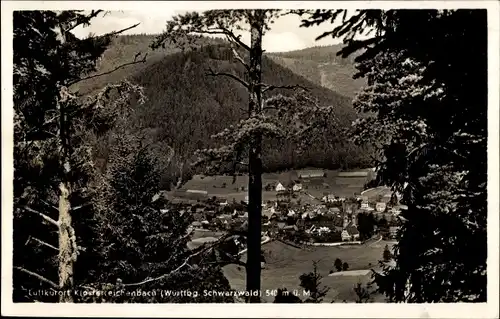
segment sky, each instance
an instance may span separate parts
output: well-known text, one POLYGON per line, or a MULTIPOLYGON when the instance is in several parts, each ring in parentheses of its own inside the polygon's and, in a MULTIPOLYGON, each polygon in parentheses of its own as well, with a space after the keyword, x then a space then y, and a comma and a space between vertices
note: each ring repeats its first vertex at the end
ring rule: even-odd
MULTIPOLYGON (((92 20, 91 26, 84 28, 75 29, 74 34, 79 37, 84 37, 91 33, 98 35, 105 33, 122 29, 138 23, 141 23, 137 27, 126 32, 123 34, 136 34, 140 33, 153 34, 161 33, 164 29, 167 21, 173 16, 182 12, 173 10, 159 10, 157 11, 145 8, 144 10, 124 11, 113 11, 104 16, 98 17, 92 20)), ((297 50, 318 45, 328 45, 341 43, 341 41, 330 37, 315 41, 315 38, 324 32, 331 30, 336 26, 328 23, 322 25, 307 28, 299 27, 301 18, 295 15, 287 15, 279 18, 272 26, 272 30, 266 33, 263 40, 263 49, 269 52, 283 52, 297 50)), ((241 32, 242 40, 248 44, 249 36, 249 32, 241 32)))

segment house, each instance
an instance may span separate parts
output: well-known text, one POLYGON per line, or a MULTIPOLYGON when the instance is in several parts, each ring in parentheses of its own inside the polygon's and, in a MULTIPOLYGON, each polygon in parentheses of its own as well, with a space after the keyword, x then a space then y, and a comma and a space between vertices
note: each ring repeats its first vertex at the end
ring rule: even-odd
POLYGON ((298 229, 297 225, 286 225, 288 226, 284 226, 282 229, 285 231, 298 231, 298 229))
POLYGON ((193 221, 191 225, 194 227, 201 227, 202 225, 202 223, 198 221, 193 221))
POLYGON ((277 192, 281 192, 286 191, 286 189, 281 182, 278 182, 278 183, 275 188, 276 193, 277 192))
POLYGON ((298 191, 302 190, 302 184, 300 183, 296 183, 292 186, 292 190, 295 192, 299 192, 298 191))
POLYGON ((208 195, 208 192, 203 190, 188 189, 187 188, 186 193, 193 194, 195 194, 208 195))
POLYGON ((228 205, 227 198, 224 202, 220 202, 219 205, 222 206, 227 206, 228 205))
POLYGON ((279 229, 283 229, 286 225, 286 223, 281 221, 279 221, 278 223, 277 221, 277 226, 279 229))
POLYGON ((288 217, 294 217, 296 214, 297 213, 293 210, 289 210, 287 214, 288 217))
POLYGON ((355 224, 354 223, 350 223, 352 224, 349 224, 347 228, 346 227, 347 232, 351 235, 353 241, 354 240, 359 240, 360 233, 359 232, 355 224))
POLYGON ((340 215, 340 209, 337 207, 331 207, 333 208, 329 208, 328 212, 333 215, 338 215, 336 216, 340 215))
POLYGON ((384 212, 386 210, 387 206, 388 205, 384 202, 377 202, 375 208, 377 212, 384 212))
POLYGON ((389 229, 389 234, 390 238, 394 239, 397 238, 398 233, 400 228, 399 226, 390 226, 389 229))
POLYGON ((352 239, 352 237, 346 229, 343 229, 341 233, 341 237, 342 241, 351 241, 352 239))
POLYGON ((302 170, 297 172, 298 178, 302 179, 317 178, 323 177, 325 176, 325 172, 322 170, 302 170))
POLYGON ((357 240, 359 239, 359 231, 358 231, 356 226, 351 222, 343 229, 341 235, 342 241, 346 241, 357 240))

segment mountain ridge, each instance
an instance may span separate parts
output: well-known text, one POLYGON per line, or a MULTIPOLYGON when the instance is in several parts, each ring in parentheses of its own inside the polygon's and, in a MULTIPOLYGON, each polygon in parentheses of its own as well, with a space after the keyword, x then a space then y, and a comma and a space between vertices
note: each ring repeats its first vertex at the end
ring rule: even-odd
MULTIPOLYGON (((104 55, 99 64, 99 72, 104 72, 133 59, 136 53, 141 50, 151 53, 151 59, 144 63, 125 68, 84 84, 80 88, 85 92, 91 92, 110 82, 116 82, 126 78, 144 87, 148 100, 144 105, 135 107, 135 114, 127 125, 142 134, 154 144, 171 146, 174 150, 174 156, 167 161, 161 152, 162 146, 157 146, 158 152, 155 156, 168 167, 163 167, 165 181, 172 180, 179 170, 189 170, 183 164, 188 161, 196 149, 214 146, 215 141, 208 138, 246 116, 247 98, 246 90, 235 82, 223 77, 205 77, 208 66, 219 72, 236 72, 240 77, 244 75, 243 68, 235 62, 231 51, 224 42, 210 40, 193 50, 182 51, 171 47, 155 52, 148 48, 151 36, 120 36, 104 55)), ((367 161, 366 155, 360 149, 349 144, 343 145, 332 145, 328 141, 338 128, 331 127, 325 136, 319 136, 316 142, 300 156, 294 155, 295 146, 290 143, 270 140, 266 141, 264 159, 267 164, 266 171, 313 166, 328 168, 363 166, 367 161)), ((351 98, 316 84, 304 76, 298 75, 288 68, 282 66, 267 55, 263 57, 263 81, 275 85, 289 85, 298 84, 310 88, 311 93, 324 104, 332 105, 344 128, 348 127, 356 115, 351 105, 351 98)), ((100 150, 96 156, 105 163, 109 155, 110 141, 105 137, 100 140, 100 150)))

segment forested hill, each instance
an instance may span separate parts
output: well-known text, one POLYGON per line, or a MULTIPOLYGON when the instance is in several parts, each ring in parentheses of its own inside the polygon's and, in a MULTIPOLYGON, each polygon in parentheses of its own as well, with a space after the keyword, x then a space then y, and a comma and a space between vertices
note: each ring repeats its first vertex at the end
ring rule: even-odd
POLYGON ((353 79, 353 76, 356 72, 354 65, 354 60, 357 54, 353 54, 347 58, 337 57, 337 53, 342 47, 342 45, 331 45, 329 46, 318 46, 294 51, 278 53, 269 53, 268 56, 275 62, 291 70, 295 73, 300 74, 312 82, 332 90, 349 97, 354 97, 357 91, 366 84, 364 79, 353 79))
MULTIPOLYGON (((151 59, 146 63, 132 66, 85 84, 87 89, 95 89, 109 82, 117 81, 126 77, 144 87, 148 101, 143 105, 136 108, 134 115, 130 120, 130 127, 146 135, 149 140, 159 145, 157 157, 165 163, 164 157, 169 156, 162 145, 173 147, 175 154, 174 159, 164 169, 166 175, 170 176, 178 173, 181 163, 186 162, 196 149, 212 146, 215 142, 209 137, 246 116, 247 98, 245 90, 239 83, 224 77, 211 77, 206 75, 208 67, 219 72, 233 72, 242 75, 243 71, 235 61, 230 50, 222 43, 212 42, 197 49, 183 52, 170 48, 150 54, 151 59)), ((330 134, 324 134, 301 156, 292 155, 293 145, 267 140, 264 161, 266 170, 271 171, 293 167, 316 166, 328 168, 343 166, 361 166, 365 164, 368 157, 365 153, 349 144, 341 146, 330 143, 330 134)), ((263 81, 276 85, 286 85, 299 84, 306 87, 325 105, 333 105, 343 128, 347 128, 355 117, 355 113, 351 105, 351 99, 314 83, 265 57, 263 61, 263 81)), ((152 38, 148 36, 125 36, 118 39, 105 55, 100 64, 101 70, 109 70, 119 64, 132 60, 136 53, 146 49, 152 38)), ((98 157, 105 162, 108 155, 109 141, 102 138, 98 157)), ((332 128, 331 135, 339 128, 332 128)))

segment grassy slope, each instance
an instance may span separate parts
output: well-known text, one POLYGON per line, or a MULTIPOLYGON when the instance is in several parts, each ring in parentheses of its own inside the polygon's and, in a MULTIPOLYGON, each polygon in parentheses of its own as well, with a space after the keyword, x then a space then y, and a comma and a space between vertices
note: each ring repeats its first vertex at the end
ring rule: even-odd
MULTIPOLYGON (((324 301, 329 302, 333 301, 340 302, 344 300, 354 302, 356 298, 353 288, 358 282, 367 283, 371 280, 370 274, 362 276, 328 276, 329 271, 333 269, 333 264, 336 258, 340 258, 344 262, 349 263, 349 270, 364 270, 370 268, 369 263, 374 267, 381 258, 386 242, 356 246, 322 247, 316 247, 308 249, 300 249, 274 241, 262 246, 266 260, 266 268, 262 270, 262 285, 263 297, 266 302, 272 302, 274 297, 265 295, 265 290, 272 290, 284 287, 289 290, 300 289, 299 275, 312 271, 312 260, 318 261, 318 271, 323 276, 322 285, 331 288, 324 301)), ((230 282, 233 289, 243 290, 245 286, 245 272, 236 265, 229 265, 224 268, 224 273, 230 282)), ((374 296, 377 300, 381 296, 374 296)))

